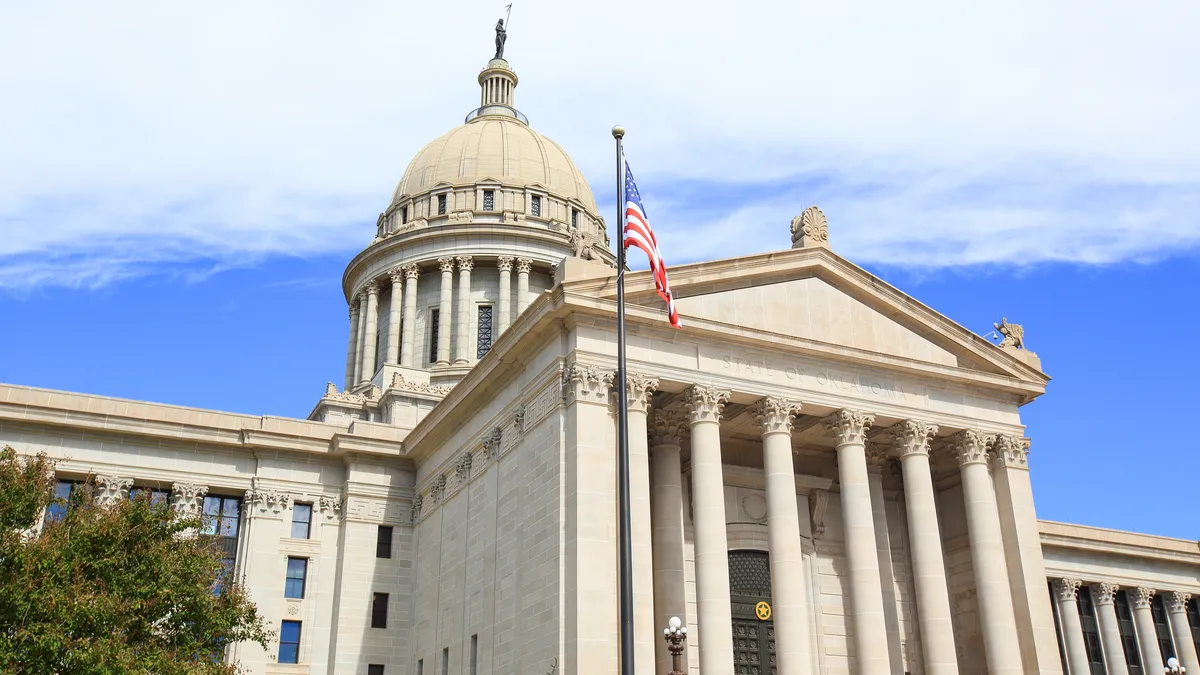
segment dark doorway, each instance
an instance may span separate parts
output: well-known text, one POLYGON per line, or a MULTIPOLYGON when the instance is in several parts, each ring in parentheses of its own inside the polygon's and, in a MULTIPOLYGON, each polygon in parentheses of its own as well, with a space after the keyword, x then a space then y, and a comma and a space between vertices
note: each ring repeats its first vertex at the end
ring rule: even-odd
POLYGON ((729 551, 729 560, 734 658, 734 672, 738 675, 776 675, 775 637, 772 619, 761 620, 756 613, 756 606, 761 602, 771 603, 771 589, 769 556, 766 552, 750 550, 729 551))

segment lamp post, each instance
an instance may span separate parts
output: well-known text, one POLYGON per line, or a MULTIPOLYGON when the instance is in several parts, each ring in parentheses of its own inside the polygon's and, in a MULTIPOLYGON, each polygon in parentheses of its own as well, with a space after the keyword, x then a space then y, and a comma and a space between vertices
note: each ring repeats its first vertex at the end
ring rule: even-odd
POLYGON ((664 629, 664 637, 668 644, 668 649, 672 657, 672 671, 667 675, 685 675, 682 665, 682 655, 684 651, 687 634, 687 628, 683 626, 681 620, 677 617, 670 617, 668 628, 664 629))
POLYGON ((1164 668, 1164 675, 1180 675, 1186 673, 1186 668, 1180 665, 1178 659, 1175 657, 1169 657, 1164 668))

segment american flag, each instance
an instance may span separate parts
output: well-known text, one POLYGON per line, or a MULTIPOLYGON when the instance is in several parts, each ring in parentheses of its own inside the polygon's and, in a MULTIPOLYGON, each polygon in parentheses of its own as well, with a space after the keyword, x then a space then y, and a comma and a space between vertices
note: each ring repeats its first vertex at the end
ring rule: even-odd
POLYGON ((627 248, 632 245, 640 248, 647 254, 658 294, 666 302, 670 324, 676 328, 681 328, 682 324, 675 306, 670 288, 665 265, 647 217, 631 170, 626 161, 625 166, 625 223, 623 245, 627 248))

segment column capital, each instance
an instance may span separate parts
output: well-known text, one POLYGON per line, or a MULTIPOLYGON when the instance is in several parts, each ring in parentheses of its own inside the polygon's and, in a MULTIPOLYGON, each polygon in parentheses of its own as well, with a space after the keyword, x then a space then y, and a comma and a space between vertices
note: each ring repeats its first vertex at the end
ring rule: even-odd
POLYGON ((94 497, 95 503, 102 506, 108 506, 128 497, 128 493, 133 484, 133 480, 112 475, 98 475, 93 479, 96 489, 94 497))
POLYGON ((360 313, 362 310, 361 305, 367 302, 367 292, 363 289, 361 289, 353 295, 354 299, 360 306, 360 313))
POLYGON ((614 379, 614 373, 591 365, 574 363, 564 367, 562 378, 563 394, 567 406, 577 401, 588 401, 598 403, 605 403, 614 379))
POLYGON ((172 488, 171 505, 177 512, 189 516, 197 516, 201 514, 204 498, 209 490, 207 486, 190 483, 173 483, 172 488))
POLYGON ((528 274, 531 270, 533 259, 523 257, 516 258, 518 274, 528 274))
POLYGON ((644 412, 648 410, 650 399, 659 384, 659 379, 635 373, 627 373, 626 379, 627 404, 630 410, 644 412))
POLYGON ((1113 605, 1116 592, 1121 588, 1116 584, 1105 582, 1101 582, 1091 586, 1093 593, 1093 600, 1096 605, 1113 605))
POLYGON ((291 495, 278 491, 266 489, 250 489, 245 494, 244 502, 254 507, 248 515, 259 515, 280 517, 282 512, 291 507, 292 503, 291 495))
POLYGON ((377 280, 372 280, 364 285, 364 291, 368 297, 373 296, 377 296, 381 290, 381 286, 377 280))
POLYGON ((358 297, 354 297, 349 304, 349 315, 350 319, 354 319, 360 312, 360 307, 359 303, 354 301, 358 297))
POLYGON ((459 270, 469 272, 473 269, 473 256, 457 256, 456 259, 459 270))
POLYGON ((888 428, 887 433, 891 440, 891 444, 900 458, 918 454, 928 456, 930 448, 930 441, 936 434, 939 426, 912 419, 898 423, 888 428))
POLYGON ((1053 586, 1057 600, 1061 602, 1074 601, 1077 599, 1078 590, 1082 583, 1080 579, 1076 578, 1063 577, 1053 579, 1053 586))
POLYGON ((956 433, 949 438, 949 447, 959 463, 960 467, 976 463, 986 464, 989 446, 993 439, 992 435, 973 429, 966 429, 956 433))
POLYGON ((869 472, 879 474, 887 467, 891 457, 891 448, 889 444, 868 441, 864 444, 867 467, 869 472))
POLYGON ((437 259, 441 273, 452 273, 454 269, 454 257, 441 257, 437 259))
POLYGON ((752 412, 761 429, 763 435, 774 433, 791 433, 793 426, 793 419, 802 406, 800 402, 777 396, 768 396, 758 400, 753 406, 752 412))
POLYGON ((993 463, 994 468, 1011 468, 1028 469, 1029 440, 1017 436, 1005 434, 998 434, 992 443, 993 463))
POLYGON ((511 256, 499 256, 497 259, 497 268, 502 272, 510 272, 513 268, 514 258, 511 256))
POLYGON ((1151 600, 1156 593, 1155 589, 1143 586, 1139 586, 1130 590, 1133 591, 1127 595, 1136 608, 1143 609, 1149 609, 1151 600))
POLYGON ((393 285, 402 283, 404 276, 404 268, 400 267, 397 267, 389 270, 388 275, 393 285))
POLYGON ((710 385, 694 384, 685 390, 682 395, 689 417, 689 423, 694 425, 703 422, 719 422, 724 405, 731 396, 730 392, 710 385))
POLYGON ((682 435, 688 427, 687 415, 683 411, 673 408, 664 409, 657 408, 652 411, 648 426, 651 446, 665 445, 680 446, 682 442, 682 435))
POLYGON ((417 280, 420 274, 420 270, 418 264, 412 264, 406 265, 401 268, 406 278, 411 281, 417 280))
POLYGON ((854 410, 843 408, 823 418, 822 422, 827 429, 832 432, 837 440, 837 445, 858 444, 864 444, 867 431, 874 422, 875 415, 854 410))
POLYGON ((1192 596, 1190 593, 1179 591, 1167 591, 1164 596, 1168 610, 1172 613, 1185 613, 1187 610, 1187 605, 1192 596))

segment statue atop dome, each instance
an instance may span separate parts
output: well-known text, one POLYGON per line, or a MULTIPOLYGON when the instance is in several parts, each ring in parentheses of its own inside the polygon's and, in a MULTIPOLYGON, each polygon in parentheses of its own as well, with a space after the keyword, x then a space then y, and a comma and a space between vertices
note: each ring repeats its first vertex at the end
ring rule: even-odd
POLYGON ((496 35, 495 40, 496 50, 494 58, 497 59, 503 59, 504 49, 507 35, 506 34, 505 21, 501 18, 497 23, 495 29, 496 35))

